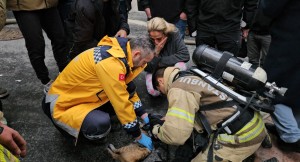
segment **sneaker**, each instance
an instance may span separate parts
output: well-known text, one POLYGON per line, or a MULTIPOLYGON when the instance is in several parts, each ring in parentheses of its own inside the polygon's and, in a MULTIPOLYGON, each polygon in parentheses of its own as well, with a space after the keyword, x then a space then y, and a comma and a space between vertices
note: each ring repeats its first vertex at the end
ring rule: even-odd
POLYGON ((6 98, 9 94, 7 90, 1 87, 0 88, 0 99, 2 99, 6 98))
POLYGON ((48 92, 53 82, 53 80, 51 80, 46 84, 44 86, 44 94, 46 95, 48 92))

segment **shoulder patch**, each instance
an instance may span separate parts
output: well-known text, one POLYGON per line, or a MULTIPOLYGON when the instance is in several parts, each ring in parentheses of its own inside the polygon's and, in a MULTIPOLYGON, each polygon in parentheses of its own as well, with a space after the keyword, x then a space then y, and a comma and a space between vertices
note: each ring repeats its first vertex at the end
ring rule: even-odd
POLYGON ((96 64, 100 61, 102 60, 101 49, 102 46, 98 46, 100 47, 95 47, 94 50, 94 60, 96 64))
POLYGON ((125 74, 119 74, 119 81, 125 81, 125 74))

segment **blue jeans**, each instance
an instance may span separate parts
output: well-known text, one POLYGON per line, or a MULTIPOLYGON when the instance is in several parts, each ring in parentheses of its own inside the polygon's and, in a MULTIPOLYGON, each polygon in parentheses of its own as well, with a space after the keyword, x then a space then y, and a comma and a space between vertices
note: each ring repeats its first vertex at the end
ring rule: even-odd
POLYGON ((186 29, 187 23, 187 21, 185 20, 179 19, 175 24, 175 25, 178 29, 180 33, 182 39, 184 39, 186 29))
POLYGON ((300 133, 299 124, 300 126, 299 120, 297 123, 296 116, 299 117, 299 113, 300 111, 295 111, 293 110, 289 107, 285 105, 281 104, 277 104, 276 106, 275 104, 275 111, 272 115, 273 120, 280 137, 284 142, 289 143, 293 143, 298 141, 299 139, 300 141, 300 133))

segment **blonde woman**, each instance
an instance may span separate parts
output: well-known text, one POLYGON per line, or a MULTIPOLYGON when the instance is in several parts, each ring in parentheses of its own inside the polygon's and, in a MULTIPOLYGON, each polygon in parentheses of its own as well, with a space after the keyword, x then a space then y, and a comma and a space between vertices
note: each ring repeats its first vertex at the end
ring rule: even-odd
POLYGON ((146 74, 146 84, 148 93, 153 96, 157 96, 161 94, 157 91, 153 88, 152 81, 152 74, 156 68, 175 66, 182 70, 186 70, 187 66, 186 63, 189 61, 190 57, 188 50, 183 40, 180 35, 179 31, 173 24, 169 23, 162 18, 156 17, 147 22, 147 29, 150 37, 155 44, 156 48, 155 53, 156 57, 152 61, 148 63, 147 67, 145 68, 146 74))

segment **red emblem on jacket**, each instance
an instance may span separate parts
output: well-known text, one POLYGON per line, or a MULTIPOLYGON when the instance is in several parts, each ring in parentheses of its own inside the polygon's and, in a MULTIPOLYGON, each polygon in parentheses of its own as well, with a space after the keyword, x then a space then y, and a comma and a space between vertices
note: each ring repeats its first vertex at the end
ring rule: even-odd
POLYGON ((125 81, 125 74, 119 74, 119 81, 125 81))

